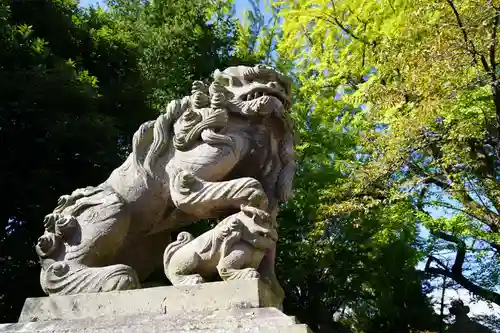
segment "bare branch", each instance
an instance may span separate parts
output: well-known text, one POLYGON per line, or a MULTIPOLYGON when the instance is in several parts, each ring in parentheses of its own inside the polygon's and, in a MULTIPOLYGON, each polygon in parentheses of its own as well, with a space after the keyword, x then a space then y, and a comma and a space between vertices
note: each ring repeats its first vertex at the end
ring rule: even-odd
MULTIPOLYGON (((465 213, 490 227, 496 233, 500 228, 500 218, 486 206, 477 202, 469 195, 465 189, 461 190, 447 183, 436 175, 431 175, 425 172, 421 167, 414 163, 409 163, 409 167, 415 172, 423 178, 424 184, 433 184, 455 196, 459 199, 461 203, 467 210, 461 210, 465 213), (481 212, 480 216, 471 212, 474 211, 481 212)), ((447 207, 458 210, 457 208, 451 207, 447 207)))
POLYGON ((497 30, 499 25, 500 15, 500 9, 497 9, 495 15, 493 22, 492 34, 490 46, 489 50, 491 69, 492 81, 496 83, 496 59, 495 61, 496 53, 496 46, 497 30))
POLYGON ((481 221, 481 218, 471 213, 471 212, 452 205, 445 202, 438 201, 440 202, 432 202, 432 205, 450 209, 463 213, 474 219, 481 221))
POLYGON ((457 23, 462 33, 465 44, 467 48, 471 54, 473 58, 474 63, 478 66, 477 58, 476 57, 477 53, 474 45, 472 41, 469 41, 467 32, 463 23, 460 17, 460 15, 452 0, 446 0, 453 12, 457 21, 457 23))
POLYGON ((314 44, 312 39, 307 30, 303 25, 302 28, 302 29, 305 36, 308 40, 310 44, 310 46, 313 46, 314 44))
POLYGON ((434 262, 436 263, 444 269, 447 270, 447 265, 446 265, 439 259, 434 256, 430 255, 432 256, 429 256, 425 267, 427 268, 425 269, 430 268, 430 265, 434 262))
MULTIPOLYGON (((497 30, 499 25, 500 15, 500 9, 496 8, 495 15, 493 22, 492 38, 491 39, 489 52, 490 58, 491 69, 490 73, 491 79, 491 86, 496 112, 496 123, 497 137, 497 141, 500 142, 500 89, 496 74, 496 46, 497 30)), ((498 146, 497 149, 497 158, 500 157, 500 151, 498 146)))
POLYGON ((466 245, 464 241, 455 236, 446 233, 441 231, 436 231, 438 232, 433 232, 434 235, 440 238, 449 242, 455 243, 457 245, 457 249, 455 261, 451 269, 452 272, 456 274, 462 274, 462 270, 466 252, 466 245))
MULTIPOLYGON (((335 15, 328 15, 324 14, 329 17, 321 17, 321 18, 330 23, 337 26, 342 29, 345 33, 358 41, 363 43, 367 45, 376 46, 376 42, 371 42, 367 40, 364 38, 357 36, 352 30, 348 28, 343 24, 338 19, 335 15)), ((331 4, 334 11, 335 11, 335 5, 334 1, 330 1, 331 4)), ((366 27, 366 22, 365 25, 366 27)))
POLYGON ((446 268, 437 258, 430 256, 427 261, 425 268, 425 272, 432 275, 439 275, 451 278, 452 279, 464 288, 486 300, 490 301, 500 306, 500 294, 482 287, 472 282, 463 275, 463 264, 465 259, 466 249, 465 242, 455 236, 447 234, 441 231, 431 232, 441 239, 457 244, 457 250, 455 260, 451 270, 446 268), (432 262, 436 262, 443 268, 431 267, 432 262))

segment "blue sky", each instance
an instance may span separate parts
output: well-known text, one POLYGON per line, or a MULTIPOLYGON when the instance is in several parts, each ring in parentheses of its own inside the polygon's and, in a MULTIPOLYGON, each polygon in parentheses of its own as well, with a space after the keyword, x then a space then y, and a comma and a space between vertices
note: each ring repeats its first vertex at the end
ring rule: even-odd
POLYGON ((102 1, 96 0, 80 0, 80 3, 81 5, 87 7, 85 6, 94 5, 99 3, 102 1))

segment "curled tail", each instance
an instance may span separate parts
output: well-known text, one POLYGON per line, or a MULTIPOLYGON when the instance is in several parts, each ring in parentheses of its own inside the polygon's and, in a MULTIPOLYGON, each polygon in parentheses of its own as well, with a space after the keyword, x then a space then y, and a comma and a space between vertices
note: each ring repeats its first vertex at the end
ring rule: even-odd
POLYGON ((176 241, 173 242, 168 245, 165 250, 164 254, 163 261, 165 272, 167 271, 167 268, 174 253, 179 250, 179 249, 193 240, 194 238, 190 233, 186 232, 182 232, 178 234, 176 241))

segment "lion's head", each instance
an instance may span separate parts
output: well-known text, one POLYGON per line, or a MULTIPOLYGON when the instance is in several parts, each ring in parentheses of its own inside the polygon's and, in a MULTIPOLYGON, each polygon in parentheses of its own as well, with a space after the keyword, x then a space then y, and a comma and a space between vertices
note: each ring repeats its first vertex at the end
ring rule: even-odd
POLYGON ((266 250, 274 247, 278 239, 278 234, 276 229, 276 225, 273 218, 269 214, 262 210, 251 206, 242 206, 237 218, 242 223, 241 236, 242 240, 250 244, 257 249, 266 250))
POLYGON ((295 170, 293 125, 288 116, 288 112, 291 105, 291 80, 272 68, 262 65, 257 65, 253 67, 241 66, 230 67, 222 71, 214 71, 213 80, 209 85, 198 80, 193 83, 191 95, 169 103, 165 111, 157 120, 143 124, 134 137, 133 149, 134 161, 139 171, 144 170, 144 176, 154 176, 153 169, 160 156, 165 153, 171 139, 176 150, 189 150, 196 141, 200 139, 207 143, 232 144, 231 140, 224 135, 218 134, 219 130, 226 126, 232 114, 237 113, 244 116, 268 116, 273 114, 282 120, 284 132, 279 147, 279 155, 281 167, 276 185, 276 202, 283 202, 289 199, 292 193, 292 181, 295 170))
POLYGON ((214 76, 214 82, 220 85, 224 88, 226 97, 231 101, 236 102, 246 102, 262 100, 273 98, 277 99, 283 106, 286 111, 291 107, 291 83, 290 79, 272 68, 264 65, 256 65, 255 67, 239 66, 230 67, 222 71, 215 71, 214 76))
POLYGON ((266 115, 273 114, 282 119, 285 132, 279 145, 279 150, 278 154, 281 162, 281 168, 276 185, 276 197, 279 203, 287 201, 292 196, 292 183, 295 170, 295 162, 293 124, 289 116, 289 111, 292 104, 291 79, 270 67, 260 64, 253 67, 241 66, 230 67, 222 71, 215 71, 214 80, 208 89, 211 97, 231 111, 246 115, 266 115))
POLYGON ((450 314, 452 314, 456 316, 459 315, 466 315, 470 310, 468 306, 465 306, 462 300, 457 299, 452 301, 451 301, 450 305, 451 305, 449 310, 450 314))

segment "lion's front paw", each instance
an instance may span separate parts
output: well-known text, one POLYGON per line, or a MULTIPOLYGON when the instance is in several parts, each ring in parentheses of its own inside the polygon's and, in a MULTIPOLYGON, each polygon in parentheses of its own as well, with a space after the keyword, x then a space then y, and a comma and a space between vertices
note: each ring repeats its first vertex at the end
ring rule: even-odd
POLYGON ((247 269, 243 269, 240 271, 243 279, 258 279, 260 276, 259 272, 253 268, 245 268, 247 269))

